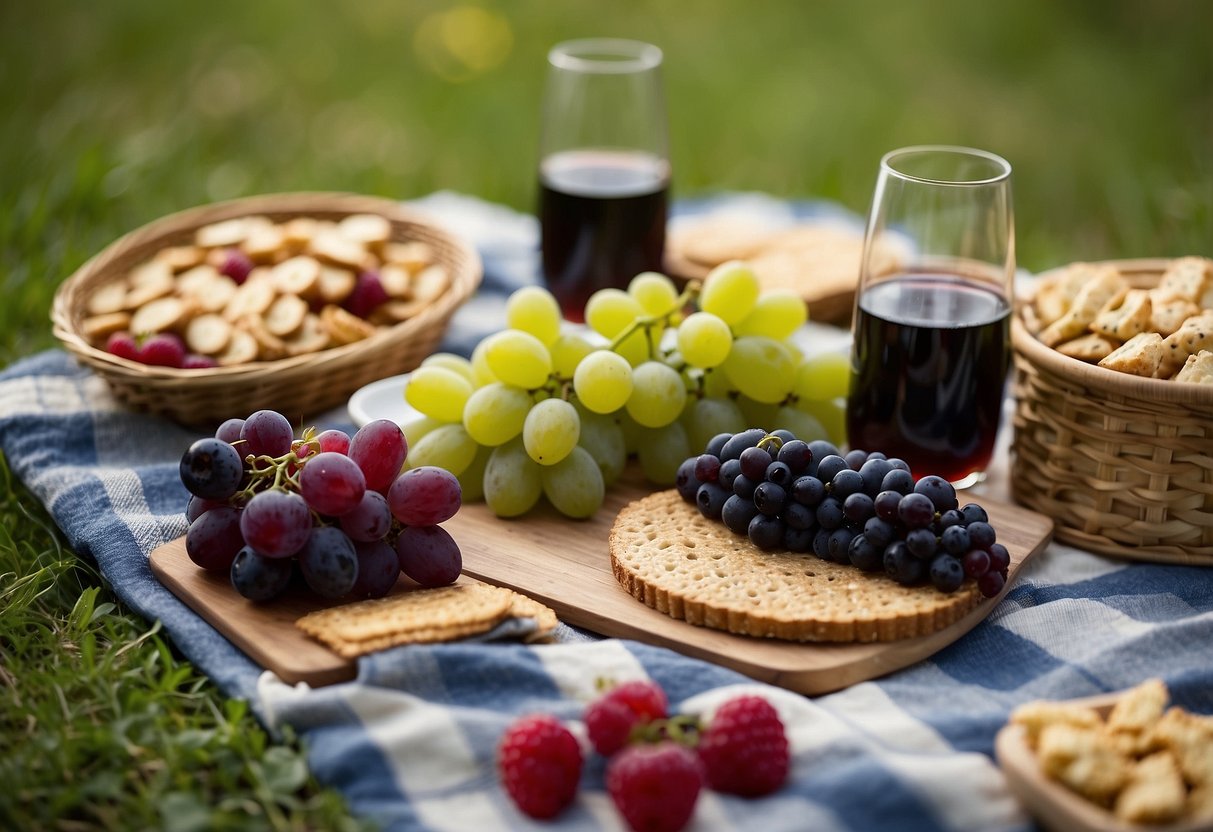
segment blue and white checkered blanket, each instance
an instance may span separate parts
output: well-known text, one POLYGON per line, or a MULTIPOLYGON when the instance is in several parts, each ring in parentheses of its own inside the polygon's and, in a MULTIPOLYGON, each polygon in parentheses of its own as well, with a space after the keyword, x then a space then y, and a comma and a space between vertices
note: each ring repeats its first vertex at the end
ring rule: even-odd
MULTIPOLYGON (((0 373, 0 446, 16 473, 48 508, 76 551, 94 558, 120 598, 149 619, 159 619, 180 649, 230 695, 249 698, 268 725, 292 724, 304 734, 315 775, 344 792, 354 811, 395 830, 620 829, 622 824, 605 793, 601 760, 587 764, 576 804, 554 823, 537 824, 520 815, 499 787, 492 764, 496 741, 512 717, 537 710, 554 714, 581 730, 578 720, 598 678, 658 680, 677 710, 704 713, 743 689, 769 697, 788 727, 794 758, 790 782, 774 796, 753 801, 704 792, 691 830, 1014 829, 1031 827, 992 759, 992 739, 1014 705, 1031 699, 1079 697, 1124 688, 1152 676, 1164 677, 1180 705, 1213 713, 1213 569, 1120 563, 1055 544, 1034 562, 984 623, 934 657, 888 677, 813 699, 755 683, 727 670, 646 645, 618 640, 575 640, 548 646, 462 645, 400 648, 362 659, 356 681, 315 690, 288 686, 256 666, 156 581, 146 563, 151 549, 184 533, 186 492, 178 480, 177 461, 196 435, 167 421, 126 411, 113 400, 104 382, 55 351, 19 362, 0 373)), ((502 325, 502 301, 510 289, 534 281, 536 229, 531 218, 465 197, 439 193, 417 205, 478 245, 486 266, 485 288, 454 319, 446 348, 467 352, 485 332, 502 325)), ((838 211, 822 205, 789 205, 763 197, 735 196, 680 206, 680 216, 725 206, 784 219, 838 211)), ((345 414, 330 414, 317 424, 342 425, 345 414)), ((989 486, 998 494, 1000 472, 989 486)))

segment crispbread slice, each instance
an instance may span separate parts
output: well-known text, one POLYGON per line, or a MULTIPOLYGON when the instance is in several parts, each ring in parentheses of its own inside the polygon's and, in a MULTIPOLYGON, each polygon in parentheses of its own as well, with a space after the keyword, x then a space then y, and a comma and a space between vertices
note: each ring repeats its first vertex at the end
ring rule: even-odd
POLYGON ((1098 314, 1090 326, 1091 331, 1122 341, 1127 341, 1136 335, 1147 330, 1151 321, 1152 303, 1149 292, 1145 290, 1136 289, 1128 291, 1120 305, 1114 308, 1106 308, 1098 314))
POLYGON ((1202 257, 1183 257, 1171 261, 1160 279, 1158 287, 1160 291, 1198 303, 1213 280, 1213 261, 1202 257))
POLYGON ((1158 371, 1164 356, 1163 338, 1156 332, 1144 332, 1135 336, 1112 353, 1098 362, 1099 366, 1144 377, 1153 377, 1158 371))
POLYGON ((1056 347, 1057 351, 1065 355, 1087 361, 1096 362, 1108 356, 1120 346, 1120 342, 1099 333, 1092 333, 1061 343, 1056 347))
POLYGON ((1067 312, 1047 327, 1040 335, 1040 340, 1050 347, 1083 334, 1102 310, 1117 305, 1128 291, 1128 284, 1115 267, 1106 266, 1100 268, 1084 283, 1067 312))
POLYGON ((891 641, 935 632, 959 620, 981 602, 980 592, 970 581, 951 594, 942 593, 930 586, 904 587, 882 574, 863 573, 852 567, 790 553, 764 552, 718 523, 706 519, 673 490, 658 492, 629 504, 619 514, 609 535, 609 549, 614 576, 633 597, 667 615, 695 624, 745 635, 799 641, 850 642, 891 641))
POLYGON ((528 642, 543 638, 555 630, 559 623, 558 617, 552 609, 528 596, 515 592, 511 592, 512 598, 509 614, 514 617, 521 618, 531 618, 536 622, 537 630, 526 638, 528 642))
POLYGON ((335 652, 345 658, 352 658, 406 644, 424 644, 454 641, 487 632, 501 622, 499 620, 480 622, 457 626, 428 628, 395 633, 375 638, 359 640, 346 640, 326 635, 315 635, 335 652))
POLYGON ((318 638, 349 642, 374 640, 406 633, 423 633, 476 626, 487 630, 507 615, 512 603, 512 596, 509 590, 483 584, 460 584, 452 586, 407 592, 385 598, 358 602, 309 613, 298 620, 295 624, 306 633, 318 638))

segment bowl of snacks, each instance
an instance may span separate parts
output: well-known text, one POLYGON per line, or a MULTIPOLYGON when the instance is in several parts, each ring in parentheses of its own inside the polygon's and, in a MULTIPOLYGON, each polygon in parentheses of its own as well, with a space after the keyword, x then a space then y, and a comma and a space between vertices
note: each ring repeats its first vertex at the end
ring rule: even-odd
POLYGON ((1147 561, 1213 565, 1213 259, 1186 257, 1172 260, 1139 260, 1074 264, 1042 274, 1033 293, 1018 304, 1012 323, 1015 398, 1012 488, 1016 500, 1056 519, 1058 539, 1103 554, 1147 561))
POLYGON ((995 754, 1012 791, 1047 829, 1071 832, 1126 832, 1149 829, 1170 832, 1197 832, 1213 829, 1213 718, 1168 705, 1169 693, 1162 680, 1152 679, 1129 690, 1090 698, 1057 702, 1037 701, 1019 706, 995 739, 995 754))
POLYGON ((117 398, 137 408, 167 415, 182 423, 217 423, 231 413, 271 408, 297 417, 342 403, 352 391, 377 379, 411 370, 436 348, 455 309, 475 291, 482 273, 479 257, 467 243, 391 200, 347 194, 301 193, 258 196, 199 207, 161 218, 122 237, 84 264, 58 288, 51 313, 55 335, 76 358, 104 378, 117 398))

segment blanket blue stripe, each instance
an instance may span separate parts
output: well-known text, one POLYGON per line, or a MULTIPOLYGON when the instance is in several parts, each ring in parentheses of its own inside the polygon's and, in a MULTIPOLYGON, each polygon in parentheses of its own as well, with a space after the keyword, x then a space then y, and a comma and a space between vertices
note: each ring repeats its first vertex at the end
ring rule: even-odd
MULTIPOLYGON (((186 495, 176 476, 176 460, 195 435, 161 420, 128 412, 116 404, 101 381, 55 350, 25 360, 0 372, 0 446, 17 475, 47 507, 77 553, 94 558, 120 598, 150 620, 160 620, 176 644, 229 695, 249 698, 268 725, 292 724, 305 735, 316 776, 344 792, 354 811, 394 830, 533 829, 618 829, 621 825, 604 792, 602 760, 587 760, 580 799, 556 823, 537 825, 519 814, 497 786, 492 765, 496 740, 512 718, 535 710, 554 713, 584 735, 579 718, 598 677, 660 681, 676 708, 705 715, 738 690, 758 692, 774 703, 788 727, 794 753, 793 777, 780 794, 758 802, 705 793, 692 829, 1025 829, 1031 823, 991 761, 993 736, 1016 704, 1032 699, 1077 697, 1127 687, 1153 675, 1165 678, 1179 704, 1213 713, 1213 570, 1116 562, 1054 544, 1029 569, 985 623, 929 660, 883 679, 812 699, 752 682, 731 671, 640 643, 604 640, 541 646, 465 645, 401 648, 365 658, 355 682, 314 690, 286 685, 257 667, 154 580, 145 558, 152 548, 183 533, 186 495)), ((456 194, 436 194, 415 205, 477 244, 487 267, 483 290, 455 316, 443 348, 466 354, 483 334, 501 325, 506 294, 536 279, 534 219, 456 194)), ((758 195, 727 195, 678 205, 678 217, 727 209, 777 221, 813 216, 857 222, 834 205, 785 203, 758 195)), ((317 424, 348 427, 348 415, 325 413, 317 424)))

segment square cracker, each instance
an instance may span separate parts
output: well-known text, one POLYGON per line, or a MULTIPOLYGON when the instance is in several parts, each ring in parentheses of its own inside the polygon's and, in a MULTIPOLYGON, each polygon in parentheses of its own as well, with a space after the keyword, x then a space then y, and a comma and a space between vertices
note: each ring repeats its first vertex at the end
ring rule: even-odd
POLYGON ((1103 267, 1088 263, 1074 263, 1067 267, 1043 277, 1035 294, 1035 305, 1037 314, 1042 324, 1046 326, 1058 320, 1069 311, 1081 289, 1090 280, 1097 275, 1103 267))
POLYGON ((1115 267, 1108 266, 1098 269, 1092 277, 1084 283, 1067 312, 1047 327, 1039 336, 1042 342, 1051 347, 1083 334, 1103 309, 1117 305, 1128 291, 1128 284, 1115 267))
POLYGON ((1056 348, 1061 354, 1089 362, 1096 362, 1108 356, 1120 346, 1121 342, 1098 333, 1091 333, 1059 344, 1056 348))
POLYGON ((1152 314, 1152 302, 1148 290, 1135 289, 1128 291, 1119 306, 1102 310, 1090 325, 1091 330, 1123 342, 1148 329, 1152 314))
POLYGON ((1204 384, 1213 384, 1213 352, 1203 350, 1196 354, 1188 356, 1184 365, 1174 377, 1175 381, 1204 384))
POLYGON ((1159 679, 1150 679, 1125 692, 1117 701, 1108 716, 1107 721, 1108 728, 1113 731, 1128 731, 1137 732, 1144 731, 1160 719, 1168 702, 1169 694, 1165 684, 1159 679))
POLYGON ((1164 341, 1164 370, 1171 370, 1167 373, 1168 377, 1185 364, 1188 357, 1205 350, 1213 350, 1213 310, 1206 310, 1200 314, 1188 318, 1172 333, 1164 341))
POLYGON ((1039 737, 1038 750, 1039 759, 1044 772, 1090 800, 1105 806, 1110 805, 1113 798, 1129 779, 1130 765, 1097 729, 1061 723, 1046 725, 1039 737))
POLYGON ((1156 332, 1145 332, 1135 336, 1116 350, 1098 362, 1099 366, 1144 377, 1153 377, 1159 368, 1164 356, 1163 338, 1156 332))
POLYGON ((512 600, 510 590, 483 584, 460 584, 452 586, 406 592, 384 598, 343 605, 310 613, 297 620, 296 625, 306 633, 322 640, 330 639, 348 642, 358 642, 410 633, 461 628, 471 626, 489 629, 508 615, 512 600))
POLYGON ((1035 747, 1044 728, 1053 724, 1064 724, 1084 729, 1094 729, 1101 724, 1100 716, 1096 711, 1088 707, 1071 704, 1045 701, 1032 701, 1019 706, 1010 714, 1010 722, 1023 726, 1026 732, 1029 745, 1035 747))
POLYGON ((1147 756, 1133 766, 1128 783, 1116 798, 1114 810, 1118 818, 1132 823, 1166 823, 1178 819, 1184 810, 1187 792, 1174 758, 1169 752, 1163 751, 1147 756))
POLYGON ((1213 283, 1213 260, 1201 257, 1183 257, 1171 261, 1161 278, 1158 287, 1160 291, 1198 303, 1213 283))
POLYGON ((1150 328, 1165 337, 1175 333, 1187 319, 1200 313, 1199 307, 1193 302, 1186 298, 1173 296, 1155 289, 1150 291, 1152 304, 1150 328))

